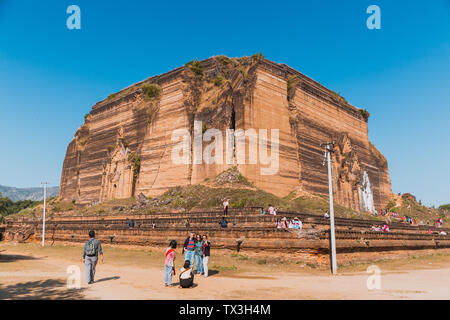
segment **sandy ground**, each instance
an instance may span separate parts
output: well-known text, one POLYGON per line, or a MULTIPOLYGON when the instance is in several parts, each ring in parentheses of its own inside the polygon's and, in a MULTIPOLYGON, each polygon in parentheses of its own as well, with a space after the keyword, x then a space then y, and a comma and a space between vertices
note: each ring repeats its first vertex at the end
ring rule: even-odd
MULTIPOLYGON (((365 265, 355 269, 342 268, 338 275, 331 276, 327 270, 299 269, 298 265, 293 272, 293 266, 275 271, 270 266, 254 264, 252 268, 214 270, 208 279, 197 275, 195 279, 196 286, 191 289, 182 289, 178 287, 166 288, 163 284, 162 252, 154 252, 142 250, 112 249, 105 248, 105 262, 97 266, 96 283, 88 286, 84 279, 84 267, 81 261, 81 246, 61 246, 42 249, 36 244, 9 244, 1 243, 0 248, 0 299, 258 299, 386 299, 390 300, 407 299, 450 299, 450 262, 447 255, 399 260, 395 263, 381 263, 380 289, 369 290, 367 286, 368 275, 365 265), (67 268, 71 265, 78 266, 81 271, 81 289, 67 289, 67 268)), ((228 256, 224 256, 222 261, 216 257, 217 262, 233 260, 228 256)), ((178 253, 178 260, 182 260, 182 256, 178 253)), ((177 261, 177 270, 181 262, 177 261)), ((174 276, 174 283, 179 282, 174 276)), ((252 262, 246 262, 249 267, 252 262)))

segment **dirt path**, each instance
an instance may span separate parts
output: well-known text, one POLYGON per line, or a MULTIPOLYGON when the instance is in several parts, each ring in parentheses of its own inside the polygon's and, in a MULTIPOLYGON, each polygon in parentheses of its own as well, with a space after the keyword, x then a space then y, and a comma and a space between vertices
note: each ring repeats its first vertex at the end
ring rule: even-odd
MULTIPOLYGON (((32 298, 47 299, 259 299, 387 299, 391 300, 404 299, 450 299, 450 268, 404 271, 381 271, 381 290, 369 290, 366 283, 369 275, 364 272, 356 272, 341 274, 336 276, 286 272, 280 273, 264 273, 264 266, 260 266, 260 272, 244 272, 226 275, 217 273, 208 278, 195 277, 196 287, 191 289, 167 288, 163 286, 163 269, 152 265, 148 267, 133 264, 128 267, 126 262, 114 263, 105 259, 105 263, 98 265, 95 284, 87 285, 84 280, 84 268, 78 256, 71 254, 65 259, 48 249, 44 254, 27 252, 20 248, 0 247, 0 299, 28 299, 32 298), (66 270, 69 265, 79 266, 81 273, 81 289, 66 289, 67 276, 66 270)), ((133 253, 138 258, 143 253, 137 252, 133 253)))

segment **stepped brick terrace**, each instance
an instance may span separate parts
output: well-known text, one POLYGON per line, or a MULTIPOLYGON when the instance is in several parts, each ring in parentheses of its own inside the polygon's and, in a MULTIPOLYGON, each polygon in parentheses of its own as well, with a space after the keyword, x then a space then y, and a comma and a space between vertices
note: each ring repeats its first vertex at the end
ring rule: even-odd
MULTIPOLYGON (((224 248, 236 250, 270 250, 326 254, 329 250, 329 219, 318 215, 296 212, 279 212, 277 216, 260 214, 260 208, 241 208, 231 209, 226 217, 228 228, 222 229, 218 223, 224 212, 217 210, 206 210, 183 213, 182 212, 124 215, 99 215, 93 216, 57 215, 46 220, 46 240, 49 244, 56 242, 85 242, 89 230, 96 230, 99 239, 106 243, 117 244, 165 247, 172 238, 182 244, 189 231, 208 235, 215 249, 224 248), (303 230, 276 229, 276 221, 283 217, 291 218, 298 217, 303 223, 303 230), (135 222, 135 227, 131 230, 128 223, 132 218, 135 222)), ((336 218, 337 252, 377 251, 423 249, 437 249, 450 247, 450 236, 438 233, 444 231, 450 234, 450 229, 423 225, 412 225, 401 223, 390 223, 391 232, 377 232, 371 230, 371 226, 380 222, 377 221, 358 219, 336 218), (429 229, 433 230, 432 234, 426 233, 429 229)), ((41 241, 42 219, 23 218, 6 219, 4 240, 13 240, 21 242, 36 240, 41 241)))

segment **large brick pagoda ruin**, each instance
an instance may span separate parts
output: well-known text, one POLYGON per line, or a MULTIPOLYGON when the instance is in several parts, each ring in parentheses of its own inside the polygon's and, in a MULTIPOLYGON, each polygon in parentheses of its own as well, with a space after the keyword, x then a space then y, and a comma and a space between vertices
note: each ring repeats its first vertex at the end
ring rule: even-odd
MULTIPOLYGON (((335 201, 343 206, 362 211, 374 211, 384 207, 391 198, 391 187, 387 161, 368 139, 368 112, 350 105, 344 98, 299 72, 283 64, 278 64, 259 56, 236 58, 220 56, 200 61, 196 61, 161 75, 152 77, 123 90, 94 105, 68 146, 63 166, 60 190, 60 198, 85 204, 135 196, 141 193, 147 196, 153 196, 163 193, 171 187, 198 183, 215 176, 234 165, 256 187, 279 196, 285 196, 293 191, 328 195, 327 167, 323 165, 323 142, 336 140, 335 152, 332 157, 335 201), (279 168, 275 175, 263 175, 260 170, 265 164, 248 161, 242 164, 231 158, 232 163, 196 163, 175 164, 170 155, 175 144, 171 137, 174 130, 187 128, 193 134, 195 121, 202 121, 204 131, 210 128, 220 129, 226 135, 226 130, 251 129, 279 129, 279 168), (149 97, 145 88, 150 85, 161 90, 149 97)), ((203 145, 207 146, 209 142, 203 140, 203 145)), ((244 156, 249 160, 249 153, 244 156)))

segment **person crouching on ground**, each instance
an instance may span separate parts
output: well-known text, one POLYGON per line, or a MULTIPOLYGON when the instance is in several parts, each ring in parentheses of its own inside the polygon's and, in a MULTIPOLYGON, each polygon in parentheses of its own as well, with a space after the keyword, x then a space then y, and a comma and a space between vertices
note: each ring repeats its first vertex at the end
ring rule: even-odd
POLYGON ((196 240, 194 236, 194 233, 191 232, 189 236, 185 241, 184 243, 183 252, 185 251, 185 260, 189 260, 190 261, 190 265, 193 266, 194 264, 194 252, 196 240))
POLYGON ((95 239, 95 232, 91 230, 89 233, 89 240, 87 240, 84 246, 83 257, 83 263, 85 264, 85 268, 86 282, 90 284, 94 283, 94 278, 96 269, 96 265, 98 260, 98 256, 99 252, 101 257, 100 261, 103 262, 103 253, 100 241, 97 239, 95 239))
POLYGON ((179 279, 180 279, 179 283, 182 288, 188 288, 193 286, 194 274, 192 268, 190 268, 190 261, 188 260, 186 260, 183 267, 181 268, 180 273, 179 279))
POLYGON ((203 244, 202 248, 203 254, 203 266, 204 276, 205 278, 208 277, 208 265, 210 254, 210 243, 207 239, 207 235, 203 235, 203 244))
POLYGON ((172 286, 172 276, 175 275, 174 261, 175 259, 175 251, 177 244, 176 240, 171 240, 169 246, 166 250, 165 254, 164 273, 164 285, 167 286, 172 286))

